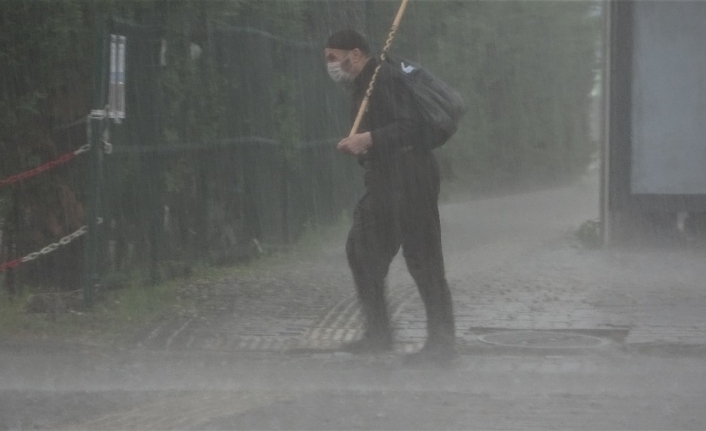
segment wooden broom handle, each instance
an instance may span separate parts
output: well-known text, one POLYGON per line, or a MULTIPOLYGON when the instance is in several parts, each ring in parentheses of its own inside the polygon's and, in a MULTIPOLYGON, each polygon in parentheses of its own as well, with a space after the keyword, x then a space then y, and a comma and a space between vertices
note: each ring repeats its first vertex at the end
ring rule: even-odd
POLYGON ((402 0, 401 4, 396 15, 384 47, 381 54, 381 62, 377 65, 370 82, 363 100, 360 106, 355 120, 349 135, 349 137, 356 134, 362 120, 364 114, 368 108, 369 98, 372 93, 377 75, 395 36, 408 2, 410 0, 402 0))

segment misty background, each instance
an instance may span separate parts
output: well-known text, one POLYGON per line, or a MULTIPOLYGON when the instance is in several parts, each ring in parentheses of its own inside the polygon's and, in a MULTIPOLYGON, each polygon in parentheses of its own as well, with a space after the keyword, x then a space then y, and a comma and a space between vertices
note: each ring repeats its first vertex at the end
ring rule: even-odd
MULTIPOLYGON (((287 247, 320 228, 345 222, 363 188, 358 164, 335 151, 335 144, 348 133, 352 118, 348 92, 327 78, 322 47, 330 32, 349 26, 363 32, 379 54, 398 6, 397 1, 96 1, 45 2, 10 0, 0 5, 0 49, 3 73, 0 79, 0 179, 28 170, 87 144, 86 114, 106 102, 109 34, 126 36, 126 118, 120 123, 102 122, 112 149, 91 178, 89 157, 77 156, 72 162, 11 187, 0 187, 0 263, 21 257, 77 230, 85 223, 88 207, 95 204, 103 223, 88 255, 81 240, 65 245, 66 250, 4 272, 0 278, 9 295, 21 295, 24 289, 74 292, 82 283, 85 256, 94 256, 100 283, 106 289, 123 287, 134 281, 156 281, 189 275, 194 267, 234 263, 287 247)), ((602 50, 602 3, 596 1, 564 2, 411 1, 390 52, 421 64, 461 92, 469 108, 457 134, 436 153, 442 167, 444 200, 512 192, 565 183, 582 174, 598 152, 597 92, 602 50)))

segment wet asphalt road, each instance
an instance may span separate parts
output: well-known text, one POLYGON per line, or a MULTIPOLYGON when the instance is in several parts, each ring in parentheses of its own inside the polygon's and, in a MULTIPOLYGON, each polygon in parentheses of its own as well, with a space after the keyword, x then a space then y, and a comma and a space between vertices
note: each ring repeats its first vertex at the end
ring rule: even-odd
POLYGON ((294 270, 285 266, 260 277, 230 281, 209 292, 209 314, 156 329, 133 349, 120 350, 68 345, 4 344, 0 350, 0 429, 488 429, 687 429, 706 430, 706 298, 704 252, 668 249, 589 251, 577 248, 571 235, 583 221, 597 217, 597 179, 593 176, 569 187, 481 201, 444 204, 442 213, 448 276, 455 295, 462 357, 449 368, 403 366, 399 357, 423 341, 423 314, 410 282, 400 261, 395 261, 390 276, 391 295, 395 298, 398 352, 374 357, 360 357, 323 351, 291 351, 292 347, 326 348, 358 333, 360 325, 350 301, 351 286, 338 244, 294 270), (325 317, 347 313, 346 320, 325 317), (248 295, 233 296, 234 286, 248 295))
MULTIPOLYGON (((53 368, 60 377, 31 389, 0 391, 0 413, 4 429, 426 429, 665 429, 702 429, 706 423, 704 378, 706 367, 702 355, 647 354, 608 349, 598 352, 585 352, 568 355, 517 355, 506 352, 464 357, 449 369, 402 367, 397 357, 358 358, 333 356, 317 358, 251 354, 233 358, 176 357, 164 354, 115 356, 107 369, 65 365, 53 368)), ((76 353, 57 354, 54 362, 66 362, 76 353)))

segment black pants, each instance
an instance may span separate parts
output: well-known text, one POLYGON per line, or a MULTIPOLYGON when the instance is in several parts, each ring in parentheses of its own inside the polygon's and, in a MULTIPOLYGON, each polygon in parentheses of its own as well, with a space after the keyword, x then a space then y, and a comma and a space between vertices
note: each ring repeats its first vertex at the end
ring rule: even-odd
POLYGON ((366 192, 355 208, 352 227, 349 234, 346 247, 348 259, 353 275, 359 299, 366 321, 366 336, 389 336, 391 330, 385 296, 385 281, 391 262, 401 247, 409 271, 416 283, 425 306, 427 321, 428 343, 453 344, 455 330, 450 290, 445 278, 441 241, 438 202, 440 180, 438 164, 430 152, 411 151, 399 155, 394 162, 376 166, 370 162, 364 163, 366 192))

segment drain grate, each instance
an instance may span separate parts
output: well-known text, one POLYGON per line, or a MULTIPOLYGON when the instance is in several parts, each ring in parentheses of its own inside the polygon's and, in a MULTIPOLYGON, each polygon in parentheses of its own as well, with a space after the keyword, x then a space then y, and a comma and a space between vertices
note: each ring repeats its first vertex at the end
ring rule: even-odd
POLYGON ((481 341, 490 344, 508 347, 547 348, 588 348, 601 346, 607 343, 607 340, 588 335, 567 332, 549 331, 526 331, 518 331, 496 332, 483 335, 477 338, 481 341))

